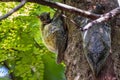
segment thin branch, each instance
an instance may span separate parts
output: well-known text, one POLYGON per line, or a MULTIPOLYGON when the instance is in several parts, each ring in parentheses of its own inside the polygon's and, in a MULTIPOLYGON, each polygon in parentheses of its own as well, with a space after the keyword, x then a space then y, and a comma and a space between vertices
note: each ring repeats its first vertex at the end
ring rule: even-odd
POLYGON ((69 5, 57 2, 50 2, 43 0, 38 0, 40 1, 36 0, 36 3, 43 5, 50 6, 52 8, 56 8, 60 10, 68 12, 75 13, 84 17, 86 17, 92 19, 96 19, 100 17, 100 15, 92 13, 88 11, 83 10, 69 5))
MULTIPOLYGON (((75 7, 72 7, 72 6, 61 3, 57 2, 51 2, 43 0, 28 0, 26 1, 31 2, 43 5, 48 6, 50 6, 52 8, 56 8, 60 10, 72 13, 74 13, 81 16, 92 19, 94 20, 99 18, 101 15, 95 14, 88 11, 82 10, 75 7)), ((18 2, 16 1, 20 2, 20 0, 0 0, 1 1, 6 2, 15 1, 18 2)), ((23 4, 24 2, 25 1, 27 0, 23 0, 23 4)), ((21 2, 21 4, 22 4, 22 3, 21 2)), ((21 7, 22 7, 22 6, 21 5, 21 7)), ((118 10, 118 12, 119 12, 119 11, 118 10)), ((103 15, 103 17, 104 17, 104 16, 103 15)), ((0 20, 1 20, 1 19, 0 18, 0 20)))
POLYGON ((84 31, 89 29, 90 28, 95 24, 101 23, 102 22, 107 21, 112 18, 118 15, 119 13, 120 15, 120 7, 118 7, 113 10, 103 15, 99 18, 95 20, 94 20, 86 25, 82 30, 84 31))
POLYGON ((63 14, 62 16, 67 19, 71 21, 69 22, 72 22, 78 29, 79 27, 79 26, 76 22, 65 15, 63 14))
POLYGON ((118 5, 120 6, 120 0, 116 0, 118 1, 118 5))
MULTIPOLYGON (((77 14, 82 16, 85 17, 92 19, 96 19, 100 17, 100 15, 92 13, 88 11, 82 10, 75 7, 73 7, 69 5, 57 2, 53 2, 42 0, 28 0, 26 1, 31 2, 39 4, 46 6, 51 6, 49 7, 54 8, 64 11, 77 14)), ((19 3, 20 0, 3 0, 3 2, 16 1, 17 2, 18 1, 19 3)), ((0 1, 1 1, 2 0, 0 0, 0 1)))
POLYGON ((2 20, 13 14, 13 13, 17 11, 22 7, 24 6, 27 1, 28 0, 21 0, 21 2, 18 6, 14 8, 9 12, 6 14, 2 16, 0 16, 0 20, 2 20))

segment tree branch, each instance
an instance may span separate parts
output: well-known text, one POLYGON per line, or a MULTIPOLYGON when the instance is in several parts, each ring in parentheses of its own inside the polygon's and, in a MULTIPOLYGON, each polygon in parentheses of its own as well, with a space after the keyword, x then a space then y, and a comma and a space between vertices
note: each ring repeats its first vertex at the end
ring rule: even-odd
MULTIPOLYGON (((101 20, 101 22, 106 20, 107 18, 111 18, 111 17, 107 15, 113 15, 114 16, 120 12, 118 8, 118 10, 116 9, 110 12, 111 13, 106 13, 104 16, 100 17, 102 15, 95 14, 88 11, 82 10, 75 7, 70 6, 62 3, 56 2, 50 2, 43 0, 27 0, 28 2, 30 2, 37 3, 42 5, 49 6, 52 8, 56 8, 60 10, 69 12, 77 14, 81 16, 86 17, 92 19, 95 21, 93 21, 87 25, 85 26, 84 30, 88 28, 90 26, 92 26, 90 25, 96 22, 100 22, 101 20), (95 19, 96 19, 98 20, 94 20, 95 19), (96 18, 100 18, 98 19, 96 18), (114 13, 115 12, 117 13, 114 13)), ((17 6, 17 7, 12 10, 7 14, 1 17, 0 16, 0 20, 4 19, 11 15, 13 13, 18 10, 26 3, 26 0, 23 0, 22 0, 21 4, 17 6)), ((12 1, 21 1, 19 0, 0 0, 1 1, 5 2, 12 1)))
MULTIPOLYGON (((74 13, 82 16, 85 17, 92 19, 96 19, 101 16, 96 14, 95 14, 88 11, 82 10, 75 7, 70 6, 62 3, 56 2, 50 2, 43 0, 27 0, 29 2, 37 3, 42 5, 49 6, 52 8, 56 8, 63 11, 74 13)), ((0 0, 1 1, 6 2, 13 1, 17 1, 15 0, 0 0)), ((17 0, 18 2, 21 0, 17 0)), ((12 11, 10 12, 14 12, 16 11, 12 11)), ((20 9, 22 7, 21 5, 20 9)), ((9 16, 8 13, 7 15, 9 16)), ((22 4, 22 3, 21 2, 21 4, 22 4)), ((24 4, 23 3, 23 5, 24 5, 24 4)), ((5 16, 5 18, 6 18, 6 17, 5 16)), ((0 20, 1 20, 1 19, 0 18, 0 20)), ((25 1, 25 0, 24 0, 24 1, 25 1)))
POLYGON ((88 11, 82 10, 75 7, 72 7, 72 6, 61 3, 57 2, 50 2, 42 0, 38 1, 40 2, 36 2, 43 5, 50 6, 51 8, 55 8, 59 9, 63 11, 67 11, 73 13, 75 13, 84 17, 90 18, 91 19, 95 19, 101 16, 96 14, 95 14, 88 11))
POLYGON ((103 15, 101 15, 101 17, 95 20, 94 20, 86 25, 82 30, 84 31, 89 29, 90 28, 95 24, 101 23, 102 22, 107 21, 112 18, 118 15, 119 13, 120 15, 120 7, 116 8, 113 10, 103 15))
POLYGON ((118 5, 120 6, 120 0, 116 0, 118 1, 118 5))
MULTIPOLYGON (((100 17, 100 15, 92 13, 88 11, 82 10, 75 7, 72 7, 72 6, 61 3, 57 2, 50 2, 43 0, 28 0, 28 1, 37 3, 43 5, 50 6, 51 8, 55 8, 59 9, 63 11, 66 11, 74 13, 79 15, 85 17, 92 19, 96 19, 100 17)), ((119 14, 119 9, 118 11, 114 11, 116 12, 115 15, 118 14, 119 14)), ((114 12, 113 10, 112 12, 114 12)), ((107 13, 106 15, 108 15, 107 13)), ((104 17, 104 16, 103 15, 103 17, 104 17)))
POLYGON ((0 20, 2 20, 13 14, 13 13, 17 11, 22 7, 24 6, 27 1, 28 0, 21 0, 21 3, 16 7, 6 14, 2 16, 0 16, 0 20))

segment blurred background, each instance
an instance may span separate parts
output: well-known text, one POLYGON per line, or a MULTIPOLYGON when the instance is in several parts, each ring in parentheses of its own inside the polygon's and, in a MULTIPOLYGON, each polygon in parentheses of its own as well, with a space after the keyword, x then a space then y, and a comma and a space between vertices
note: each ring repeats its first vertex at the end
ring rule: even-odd
MULTIPOLYGON (((56 54, 49 52, 42 42, 41 37, 40 25, 41 25, 40 21, 37 17, 40 13, 45 12, 50 12, 52 17, 54 14, 54 10, 48 7, 32 3, 27 3, 26 5, 16 12, 4 20, 0 21, 0 65, 0 80, 65 80, 65 76, 64 73, 65 67, 64 63, 58 65, 57 63, 56 65, 56 54)), ((0 2, 0 16, 4 15, 5 14, 11 10, 13 8, 19 4, 20 3, 11 2, 3 3, 5 2, 0 2)))

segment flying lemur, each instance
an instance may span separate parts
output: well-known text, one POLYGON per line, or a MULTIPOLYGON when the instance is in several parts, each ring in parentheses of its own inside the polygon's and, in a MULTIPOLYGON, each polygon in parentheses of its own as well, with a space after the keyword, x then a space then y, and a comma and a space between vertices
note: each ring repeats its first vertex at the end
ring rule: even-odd
POLYGON ((61 63, 64 57, 64 53, 66 49, 67 45, 67 29, 64 23, 64 21, 63 17, 61 13, 54 16, 52 20, 50 17, 50 13, 45 12, 43 13, 39 16, 39 17, 42 23, 41 28, 42 35, 42 39, 45 45, 51 52, 58 53, 57 56, 57 63, 61 63))
MULTIPOLYGON (((102 69, 105 63, 107 58, 108 58, 110 52, 111 46, 111 29, 109 25, 105 22, 100 22, 102 23, 95 24, 89 29, 85 31, 82 32, 83 42, 84 52, 87 60, 95 76, 97 76, 102 69)), ((105 8, 101 5, 103 4, 97 4, 95 9, 94 9, 90 12, 97 14, 103 14, 105 8)), ((92 20, 84 18, 82 21, 82 27, 83 27, 88 23, 92 21, 92 20)))

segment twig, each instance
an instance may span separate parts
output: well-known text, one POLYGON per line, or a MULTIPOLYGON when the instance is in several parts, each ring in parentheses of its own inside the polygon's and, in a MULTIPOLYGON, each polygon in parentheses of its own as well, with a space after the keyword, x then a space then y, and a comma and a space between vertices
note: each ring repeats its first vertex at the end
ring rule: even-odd
MULTIPOLYGON (((92 13, 88 11, 83 10, 69 5, 57 2, 50 2, 43 0, 36 0, 36 3, 43 5, 50 6, 52 8, 56 8, 60 10, 68 12, 75 13, 84 17, 90 18, 91 19, 96 19, 100 17, 100 15, 92 13)), ((31 2, 32 2, 32 1, 31 0, 31 2)))
POLYGON ((72 22, 78 29, 80 25, 79 25, 73 20, 66 16, 67 15, 62 14, 63 17, 69 20, 71 21, 69 22, 72 22))
POLYGON ((11 15, 22 7, 24 6, 27 1, 28 0, 21 0, 21 2, 18 6, 14 8, 9 12, 6 14, 2 16, 0 16, 0 20, 2 20, 6 18, 11 15))
MULTIPOLYGON (((27 0, 27 2, 30 2, 39 4, 47 6, 51 6, 49 7, 54 8, 64 11, 74 13, 82 16, 85 17, 92 19, 96 19, 100 17, 100 15, 92 13, 88 11, 83 10, 69 5, 58 2, 52 2, 44 0, 27 0)), ((20 0, 0 0, 0 1, 5 2, 15 1, 16 2, 20 2, 20 0)))
MULTIPOLYGON (((56 8, 60 10, 62 10, 68 12, 74 13, 79 15, 85 17, 92 19, 96 19, 100 17, 100 15, 92 13, 91 12, 80 9, 77 8, 69 5, 57 2, 51 2, 43 0, 28 0, 28 2, 31 2, 43 5, 48 6, 50 6, 52 8, 56 8)), ((3 0, 3 2, 13 1, 17 1, 15 0, 3 0)), ((23 0, 23 2, 25 1, 27 0, 23 0)), ((19 1, 20 0, 18 0, 18 1, 19 1)), ((22 6, 21 5, 21 7, 22 7, 22 6)))
POLYGON ((120 15, 120 7, 118 7, 113 10, 103 15, 99 18, 95 20, 94 20, 86 25, 82 30, 83 31, 87 30, 93 26, 95 24, 101 23, 102 22, 107 21, 112 18, 118 15, 119 13, 120 15))
MULTIPOLYGON (((50 6, 52 8, 56 8, 63 11, 74 13, 84 17, 89 18, 94 20, 100 18, 98 17, 103 18, 99 16, 102 16, 100 15, 99 15, 92 13, 88 11, 82 10, 75 7, 72 7, 72 6, 61 3, 57 2, 51 2, 43 0, 27 0, 29 2, 31 2, 43 5, 48 6, 50 6)), ((16 1, 16 2, 21 0, 2 0, 3 2, 16 1)), ((22 2, 24 6, 25 2, 26 4, 26 0, 23 0, 21 3, 22 5, 22 2)), ((14 10, 10 11, 10 12, 14 13, 14 10)), ((17 10, 22 7, 22 6, 17 9, 17 10)), ((1 19, 3 17, 0 17, 0 21, 1 19)), ((8 14, 7 18, 9 16, 8 14)), ((20 5, 19 4, 19 6, 20 6, 20 5)), ((17 8, 17 7, 16 6, 16 8, 17 8)), ((117 12, 118 12, 118 11, 117 10, 117 12)), ((117 13, 116 12, 116 14, 117 14, 117 13)), ((7 15, 7 14, 6 13, 6 15, 7 15)), ((106 16, 106 15, 105 14, 105 16, 106 16)), ((103 15, 103 17, 104 17, 104 16, 103 15)), ((6 17, 5 16, 5 18, 6 18, 6 17)))
POLYGON ((118 5, 120 6, 120 0, 116 0, 118 1, 118 5))

